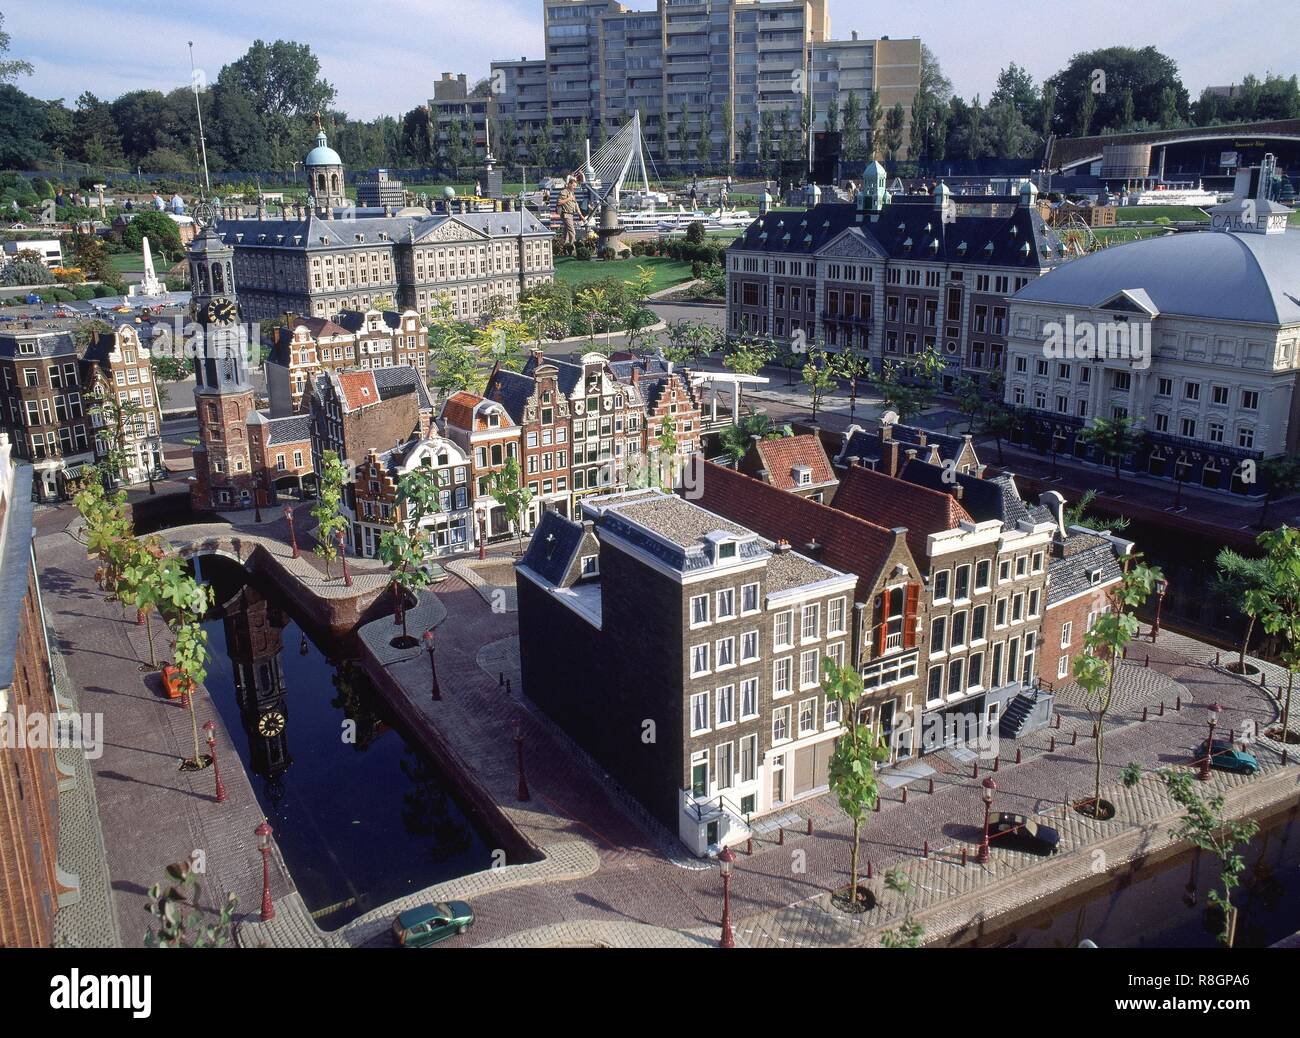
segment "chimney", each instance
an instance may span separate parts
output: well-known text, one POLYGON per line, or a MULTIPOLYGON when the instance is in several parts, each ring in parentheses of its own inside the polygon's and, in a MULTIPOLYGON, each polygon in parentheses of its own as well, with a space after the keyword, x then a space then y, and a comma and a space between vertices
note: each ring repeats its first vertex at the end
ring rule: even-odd
POLYGON ((882 422, 880 427, 879 436, 882 441, 890 440, 893 438, 892 433, 892 424, 882 422))
MULTIPOLYGON (((899 442, 891 438, 886 442, 884 455, 886 471, 889 476, 894 477, 898 476, 899 470, 899 453, 900 447, 899 442)), ((909 450, 909 454, 914 453, 909 450)))
POLYGON ((1064 497, 1057 491, 1053 490, 1040 494, 1040 504, 1052 511, 1057 527, 1057 537, 1064 540, 1066 533, 1065 509, 1066 505, 1064 497))
POLYGON ((791 552, 791 545, 786 539, 780 539, 775 543, 774 552, 777 554, 785 554, 791 552))
POLYGON ((964 493, 964 487, 958 482, 954 482, 951 487, 952 496, 959 502, 962 501, 964 493))
POLYGON ((913 448, 908 448, 905 453, 908 461, 909 462, 915 461, 917 456, 917 451, 913 448))
POLYGON ((816 559, 820 557, 824 546, 820 543, 815 538, 808 542, 805 547, 809 557, 816 559))
POLYGON ((982 463, 976 467, 975 474, 977 478, 984 479, 987 468, 987 464, 982 463))
POLYGON ((921 447, 927 446, 927 433, 924 429, 918 431, 918 440, 921 447))

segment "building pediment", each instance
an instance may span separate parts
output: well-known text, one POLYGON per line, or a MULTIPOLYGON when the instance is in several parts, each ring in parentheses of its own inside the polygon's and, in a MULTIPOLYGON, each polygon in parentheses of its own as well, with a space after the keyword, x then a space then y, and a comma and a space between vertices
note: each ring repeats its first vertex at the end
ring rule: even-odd
POLYGON ((1103 311, 1123 313, 1140 315, 1153 318, 1159 315, 1160 311, 1145 290, 1139 289, 1125 289, 1103 302, 1096 308, 1103 311))
POLYGON ((857 226, 846 229, 817 252, 818 258, 867 260, 885 258, 883 252, 857 226))
POLYGON ((487 239, 488 235, 452 218, 448 218, 437 225, 415 240, 420 244, 428 244, 432 243, 482 241, 487 239))

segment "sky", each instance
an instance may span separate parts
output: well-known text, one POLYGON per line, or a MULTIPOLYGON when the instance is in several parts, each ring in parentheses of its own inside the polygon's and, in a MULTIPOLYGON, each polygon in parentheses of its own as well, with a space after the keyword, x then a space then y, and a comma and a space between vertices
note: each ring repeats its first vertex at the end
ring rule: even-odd
MULTIPOLYGON (((542 56, 542 0, 386 0, 382 3, 315 0, 310 5, 261 0, 26 0, 19 6, 0 0, 13 57, 32 61, 36 73, 17 82, 29 94, 72 102, 86 89, 107 100, 130 89, 168 89, 191 82, 187 41, 193 41, 196 67, 210 80, 256 38, 306 41, 321 61, 323 75, 337 88, 336 107, 355 118, 398 115, 427 100, 441 71, 466 72, 471 82, 486 77, 491 59, 542 56)), ((960 95, 989 98, 998 70, 1014 60, 1040 81, 1060 69, 1075 52, 1104 46, 1153 44, 1176 61, 1192 98, 1205 86, 1238 82, 1248 72, 1300 73, 1300 5, 1293 0, 1147 0, 1137 4, 1095 3, 1084 0, 1035 0, 1014 3, 971 0, 893 0, 884 6, 856 0, 828 0, 834 37, 921 36, 960 95)), ((626 0, 631 9, 651 9, 655 0, 626 0)))

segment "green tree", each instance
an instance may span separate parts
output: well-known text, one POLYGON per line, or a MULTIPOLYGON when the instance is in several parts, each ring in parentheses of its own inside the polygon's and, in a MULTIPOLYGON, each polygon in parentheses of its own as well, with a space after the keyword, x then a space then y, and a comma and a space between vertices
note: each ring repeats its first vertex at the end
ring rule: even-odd
POLYGON ((888 161, 892 164, 896 162, 903 144, 903 136, 906 126, 906 114, 901 102, 896 102, 885 117, 884 136, 883 142, 888 161))
POLYGON ((195 706, 195 691, 206 680, 208 655, 207 636, 200 623, 213 603, 213 591, 210 585, 200 583, 185 562, 176 555, 161 559, 157 581, 159 609, 167 621, 173 636, 173 662, 183 679, 192 727, 194 753, 189 765, 195 769, 203 767, 195 706))
POLYGON ((1119 582, 1108 591, 1109 608, 1097 616, 1084 638, 1086 652, 1076 656, 1073 662, 1073 676, 1087 696, 1089 712, 1094 721, 1095 776, 1092 813, 1098 816, 1101 809, 1101 775, 1104 758, 1105 720, 1113 698, 1117 669, 1128 645, 1139 632, 1139 624, 1135 610, 1147 600, 1162 571, 1139 561, 1135 555, 1128 564, 1119 582))
POLYGON ((429 575, 423 564, 431 550, 428 531, 423 522, 441 510, 439 492, 434 469, 421 465, 400 478, 392 528, 381 535, 377 555, 389 567, 397 612, 402 628, 400 648, 410 647, 414 642, 407 633, 407 597, 415 598, 430 582, 429 575))
POLYGON ((814 348, 809 351, 808 360, 801 372, 802 381, 808 387, 811 399, 812 411, 812 420, 816 422, 820 407, 827 393, 831 392, 837 384, 825 351, 820 348, 814 348))
POLYGON ((1067 505, 1065 511, 1065 519, 1067 526, 1079 525, 1093 530, 1117 532, 1122 531, 1130 525, 1128 517, 1118 516, 1099 517, 1091 514, 1090 509, 1097 496, 1096 488, 1090 488, 1082 494, 1077 502, 1072 505, 1067 505))
POLYGON ((1180 821, 1176 833, 1179 838, 1213 854, 1220 862, 1220 889, 1212 889, 1208 895, 1208 901, 1223 912, 1223 927, 1218 936, 1227 949, 1234 945, 1237 917, 1237 911, 1231 900, 1233 892, 1240 884, 1246 865, 1245 856, 1237 849, 1248 844, 1259 831, 1259 823, 1253 819, 1231 820, 1225 816, 1226 797, 1221 793, 1206 799, 1198 793, 1192 772, 1167 768, 1159 773, 1170 796, 1188 812, 1180 821))
POLYGON ((793 435, 793 430, 789 425, 777 426, 766 413, 754 411, 751 407, 748 413, 736 423, 724 427, 719 434, 719 445, 725 455, 738 464, 756 440, 765 440, 776 439, 793 435))
POLYGON ((1215 558, 1215 572, 1210 581, 1210 590, 1232 604, 1246 616, 1246 624, 1239 652, 1238 673, 1245 674, 1245 659, 1257 617, 1254 608, 1256 599, 1250 595, 1250 591, 1267 589, 1270 572, 1266 559, 1245 556, 1224 546, 1215 558))
POLYGON ((149 650, 149 668, 154 671, 158 667, 150 616, 161 609, 164 601, 162 584, 165 552, 160 537, 140 539, 125 538, 126 557, 117 593, 119 598, 127 605, 136 609, 137 617, 144 622, 149 650))
POLYGON ((1287 686, 1283 704, 1282 725, 1284 746, 1291 742, 1290 713, 1295 674, 1300 670, 1300 530, 1283 525, 1258 537, 1257 542, 1263 550, 1264 572, 1262 582, 1246 591, 1243 608, 1256 615, 1265 632, 1277 638, 1279 645, 1277 655, 1287 672, 1287 686))
POLYGON ((3 30, 4 15, 0 12, 0 84, 16 78, 21 75, 32 75, 34 70, 30 62, 18 59, 4 59, 3 55, 7 54, 10 48, 11 39, 8 33, 3 30))
POLYGON ((115 486, 129 481, 128 431, 140 436, 144 431, 144 409, 141 404, 129 400, 120 402, 115 392, 99 381, 90 394, 92 405, 89 410, 95 425, 96 441, 96 453, 100 456, 96 466, 107 486, 115 486))
POLYGON ((1141 441, 1138 427, 1140 420, 1124 417, 1108 419, 1099 416, 1093 419, 1090 424, 1080 431, 1079 436, 1083 441, 1091 445, 1107 460, 1113 465, 1116 480, 1121 480, 1120 469, 1123 459, 1137 449, 1141 441))
POLYGON ((342 489, 347 479, 346 469, 334 450, 326 450, 323 454, 322 470, 318 479, 318 501, 309 512, 318 524, 314 554, 324 560, 327 580, 331 578, 331 564, 338 556, 337 537, 348 529, 348 520, 342 513, 342 489))
POLYGON ((1264 483, 1264 499, 1256 525, 1261 528, 1265 526, 1270 505, 1275 499, 1300 490, 1300 458, 1291 453, 1262 461, 1257 468, 1264 483))
POLYGON ((148 236, 152 252, 166 263, 173 263, 183 258, 185 251, 180 239, 178 225, 165 213, 154 210, 138 211, 122 232, 122 243, 129 251, 142 251, 142 239, 148 236))
POLYGON ((836 742, 829 765, 829 786, 840 807, 851 820, 849 902, 856 908, 858 901, 858 869, 861 829, 867 813, 874 809, 879 797, 876 765, 889 760, 889 749, 879 734, 860 722, 859 714, 865 691, 861 674, 853 666, 841 666, 828 657, 823 659, 821 686, 827 701, 837 703, 841 733, 836 742))
POLYGON ((165 872, 169 885, 155 884, 149 888, 145 910, 157 921, 145 932, 144 945, 151 948, 184 948, 225 947, 231 943, 237 896, 228 892, 217 910, 215 922, 208 922, 209 916, 200 903, 201 888, 197 878, 198 874, 189 860, 168 866, 165 872))
POLYGON ((1138 123, 1159 123, 1167 96, 1166 89, 1172 91, 1174 111, 1187 110, 1188 94, 1180 79, 1176 62, 1152 46, 1137 48, 1115 46, 1075 54, 1066 66, 1045 82, 1052 86, 1054 102, 1052 128, 1057 134, 1114 131, 1123 128, 1126 91, 1133 99, 1132 120, 1138 123))
POLYGON ((506 520, 516 531, 521 555, 523 550, 523 519, 533 498, 532 491, 522 483, 522 475, 518 461, 513 457, 508 459, 502 468, 492 473, 489 478, 489 494, 497 503, 503 507, 506 520))
MULTIPOLYGON (((742 336, 724 345, 723 365, 738 375, 756 376, 762 368, 772 361, 776 354, 775 344, 769 339, 760 339, 742 336)), ((741 388, 738 384, 738 399, 741 395, 741 388)))

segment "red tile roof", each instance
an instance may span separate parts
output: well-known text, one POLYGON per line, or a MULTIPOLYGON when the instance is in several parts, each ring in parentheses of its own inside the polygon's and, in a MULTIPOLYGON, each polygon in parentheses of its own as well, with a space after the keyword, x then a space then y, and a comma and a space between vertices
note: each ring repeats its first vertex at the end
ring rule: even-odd
POLYGON ((834 481, 836 477, 826 452, 817 436, 810 433, 759 441, 754 445, 763 466, 767 471, 767 481, 777 488, 788 491, 799 488, 791 471, 797 466, 806 466, 811 469, 811 485, 819 485, 834 481))
POLYGON ((769 540, 788 540, 795 551, 810 555, 808 545, 814 541, 822 548, 812 556, 831 567, 859 575, 859 598, 866 597, 895 544, 895 536, 890 530, 809 499, 790 494, 760 480, 711 462, 705 462, 698 490, 702 494, 693 500, 702 507, 747 527, 769 540))
POLYGON ((342 371, 337 376, 343 397, 344 409, 349 412, 379 402, 380 396, 372 371, 342 371))
POLYGON ((887 527, 907 527, 910 550, 916 559, 925 561, 927 540, 930 534, 957 528, 961 522, 973 522, 972 517, 954 496, 940 492, 880 473, 861 465, 850 465, 841 475, 839 487, 832 504, 836 509, 887 527))
POLYGON ((447 426, 460 429, 469 430, 473 428, 473 413, 476 406, 484 401, 484 397, 465 391, 460 391, 453 394, 445 401, 442 411, 442 418, 447 426))
POLYGON ((318 339, 323 337, 342 336, 352 336, 349 331, 328 318, 308 317, 300 317, 289 321, 289 328, 302 326, 306 328, 314 339, 318 339))

